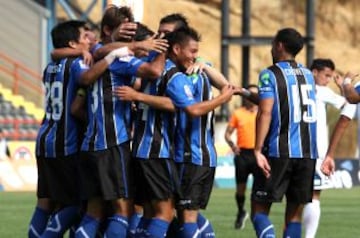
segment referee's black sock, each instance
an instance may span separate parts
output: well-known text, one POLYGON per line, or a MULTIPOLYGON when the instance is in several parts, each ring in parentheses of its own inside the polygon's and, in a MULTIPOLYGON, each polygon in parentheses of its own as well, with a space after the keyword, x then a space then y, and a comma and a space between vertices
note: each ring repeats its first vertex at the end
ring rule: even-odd
POLYGON ((241 196, 236 193, 235 195, 236 203, 237 201, 238 212, 239 214, 244 211, 244 208, 245 196, 241 195, 243 196, 241 196))

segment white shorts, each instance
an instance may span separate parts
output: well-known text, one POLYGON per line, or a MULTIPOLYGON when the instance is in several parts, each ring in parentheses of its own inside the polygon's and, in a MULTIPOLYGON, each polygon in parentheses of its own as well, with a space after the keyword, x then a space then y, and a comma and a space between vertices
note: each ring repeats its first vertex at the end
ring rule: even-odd
POLYGON ((321 166, 324 160, 325 159, 319 158, 316 161, 316 165, 314 177, 314 190, 320 190, 332 188, 335 188, 334 183, 334 179, 331 177, 333 176, 327 176, 321 172, 321 166))

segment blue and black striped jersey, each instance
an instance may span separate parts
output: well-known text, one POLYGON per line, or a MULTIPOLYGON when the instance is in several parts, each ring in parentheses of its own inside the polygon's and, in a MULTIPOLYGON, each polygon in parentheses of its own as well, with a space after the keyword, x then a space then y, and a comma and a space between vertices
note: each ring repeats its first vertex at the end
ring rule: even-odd
POLYGON ((130 122, 131 112, 130 103, 121 100, 113 95, 113 89, 117 86, 130 85, 132 79, 136 74, 138 68, 144 62, 134 57, 130 56, 115 60, 110 66, 108 70, 88 89, 87 97, 88 107, 88 125, 82 145, 81 150, 86 151, 94 151, 103 150, 130 140, 131 120, 130 122))
POLYGON ((216 167, 217 163, 217 157, 214 142, 214 138, 213 111, 202 116, 193 118, 187 115, 183 108, 204 101, 209 100, 213 97, 209 80, 205 73, 197 74, 189 76, 179 72, 170 79, 166 91, 167 95, 171 98, 176 107, 178 108, 176 117, 175 148, 175 161, 182 163, 191 163, 202 166, 216 167))
POLYGON ((78 86, 78 80, 82 72, 88 70, 88 66, 84 64, 81 58, 66 58, 56 62, 52 62, 45 68, 43 76, 43 82, 45 86, 46 93, 45 102, 45 116, 39 131, 36 142, 36 152, 37 156, 42 156, 47 158, 51 158, 67 156, 77 152, 80 141, 78 141, 78 131, 76 119, 71 115, 71 104, 75 97, 78 86))
POLYGON ((274 99, 274 103, 272 111, 272 119, 268 134, 264 143, 264 154, 273 157, 298 158, 317 158, 316 133, 316 112, 315 85, 312 72, 308 69, 299 64, 294 61, 282 61, 262 71, 259 76, 259 94, 260 100, 268 98, 274 99))
MULTIPOLYGON (((137 111, 136 121, 134 129, 134 135, 132 152, 134 157, 143 159, 154 158, 173 158, 173 141, 175 124, 174 115, 173 113, 153 108, 143 103, 139 103, 137 111)), ((142 80, 142 91, 147 94, 159 96, 165 96, 165 91, 168 80, 175 74, 178 73, 178 69, 171 61, 167 60, 161 77, 160 77, 155 81, 142 80)))

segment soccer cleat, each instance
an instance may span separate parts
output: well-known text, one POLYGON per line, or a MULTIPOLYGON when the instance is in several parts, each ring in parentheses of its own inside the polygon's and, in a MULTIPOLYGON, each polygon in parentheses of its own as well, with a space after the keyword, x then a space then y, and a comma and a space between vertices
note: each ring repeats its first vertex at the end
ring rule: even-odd
POLYGON ((244 229, 246 220, 247 220, 249 215, 248 214, 246 211, 242 211, 241 213, 238 213, 237 218, 235 222, 235 229, 244 229))

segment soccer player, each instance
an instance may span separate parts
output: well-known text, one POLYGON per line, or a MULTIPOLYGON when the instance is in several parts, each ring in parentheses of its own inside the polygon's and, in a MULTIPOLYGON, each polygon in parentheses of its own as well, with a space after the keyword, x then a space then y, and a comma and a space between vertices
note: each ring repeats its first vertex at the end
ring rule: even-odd
MULTIPOLYGON (((245 98, 243 102, 243 106, 234 111, 230 119, 225 132, 225 139, 232 150, 234 154, 234 158, 236 181, 237 188, 236 190, 235 197, 238 209, 237 217, 235 223, 235 229, 243 229, 245 225, 245 222, 248 217, 248 214, 244 208, 246 187, 249 174, 253 174, 256 166, 256 160, 254 155, 255 139, 255 126, 257 111, 257 105, 253 103, 245 98), (232 141, 231 136, 235 130, 238 138, 236 144, 232 141)), ((255 85, 249 85, 246 89, 254 94, 258 94, 258 87, 255 85)))
POLYGON ((258 167, 255 172, 252 193, 252 208, 251 217, 257 237, 275 237, 274 227, 268 217, 272 202, 280 202, 285 194, 286 200, 285 223, 283 237, 301 237, 301 217, 304 204, 311 201, 313 188, 313 179, 317 155, 316 142, 316 104, 314 79, 311 71, 295 61, 295 57, 303 47, 304 41, 300 33, 292 28, 285 28, 278 31, 273 39, 271 52, 273 59, 273 65, 262 71, 259 76, 259 106, 256 124, 256 139, 254 152, 256 157, 258 167))
POLYGON ((173 114, 174 108, 170 100, 164 100, 160 97, 156 97, 150 101, 144 102, 149 99, 148 94, 155 95, 164 95, 166 80, 169 74, 168 70, 166 67, 163 75, 154 82, 149 82, 145 79, 142 80, 142 90, 146 93, 139 93, 128 87, 119 87, 116 94, 123 100, 135 101, 139 102, 136 114, 136 119, 134 129, 134 135, 132 153, 135 160, 135 167, 136 175, 135 182, 137 202, 144 206, 144 218, 136 232, 151 237, 164 237, 167 231, 168 227, 174 216, 174 198, 179 182, 173 158, 173 114))
MULTIPOLYGON (((71 115, 70 104, 75 97, 79 73, 87 69, 82 58, 65 58, 49 63, 44 71, 43 80, 46 89, 45 116, 39 131, 36 142, 36 150, 38 173, 37 205, 30 224, 28 235, 30 237, 61 237, 66 230, 70 227, 75 220, 78 214, 80 201, 78 191, 79 190, 77 177, 78 173, 77 169, 78 163, 78 133, 75 118, 71 115)), ((54 27, 51 33, 54 48, 70 47, 81 51, 85 51, 89 50, 89 41, 86 36, 85 31, 85 22, 79 21, 67 21, 54 27)))
MULTIPOLYGON (((330 143, 324 160, 321 166, 321 170, 325 175, 329 176, 334 173, 335 169, 334 156, 335 150, 345 130, 350 123, 350 118, 346 116, 341 115, 338 120, 330 140, 330 143)), ((347 100, 351 103, 356 103, 360 102, 360 82, 357 83, 353 86, 351 83, 356 76, 358 75, 351 72, 347 72, 344 78, 340 78, 339 84, 341 85, 345 96, 347 100)))
MULTIPOLYGON (((181 181, 181 196, 177 204, 177 214, 182 224, 180 231, 180 237, 196 237, 200 232, 197 222, 199 209, 205 209, 211 192, 215 172, 216 162, 216 154, 214 144, 212 118, 213 120, 213 110, 218 106, 230 100, 234 92, 233 87, 228 84, 221 89, 221 93, 213 99, 211 91, 211 85, 207 75, 210 69, 209 65, 203 67, 205 73, 198 74, 194 74, 188 77, 184 74, 185 70, 192 66, 197 56, 198 50, 198 43, 200 38, 197 32, 191 28, 181 28, 169 34, 167 36, 170 47, 168 53, 169 62, 178 68, 179 72, 175 73, 168 81, 166 89, 166 94, 170 97, 176 108, 175 157, 181 181)), ((211 236, 215 234, 207 234, 211 236)))
MULTIPOLYGON (((88 110, 88 128, 81 148, 83 152, 81 179, 84 190, 84 198, 88 200, 87 212, 76 232, 76 237, 93 237, 103 216, 103 207, 104 201, 110 202, 113 209, 105 233, 108 238, 115 237, 125 237, 128 225, 128 218, 132 213, 132 208, 131 200, 133 196, 132 169, 130 158, 130 130, 131 126, 128 120, 130 111, 125 102, 114 97, 112 89, 117 86, 128 85, 133 76, 155 78, 159 77, 164 67, 165 55, 160 53, 151 63, 146 63, 133 56, 122 57, 114 61, 106 72, 102 73, 100 78, 92 77, 90 70, 82 78, 81 83, 91 86, 87 94, 88 110)), ((131 9, 125 7, 119 8, 108 8, 104 15, 101 26, 104 45, 108 44, 117 28, 116 23, 121 24, 124 19, 132 19, 131 9)))
MULTIPOLYGON (((326 107, 330 104, 338 109, 342 109, 341 114, 351 120, 356 112, 356 106, 354 105, 348 104, 345 98, 337 94, 328 87, 327 86, 331 79, 333 79, 334 75, 335 66, 332 60, 319 58, 314 60, 310 68, 314 76, 316 87, 317 125, 317 144, 318 158, 316 162, 316 167, 314 181, 314 188, 312 202, 306 204, 303 213, 303 222, 305 230, 305 238, 314 238, 317 230, 320 218, 320 194, 322 189, 327 189, 333 187, 331 179, 323 174, 320 169, 321 165, 324 160, 328 146, 328 133, 326 111, 326 107)), ((341 87, 337 80, 343 81, 338 74, 335 79, 338 86, 341 87)))

